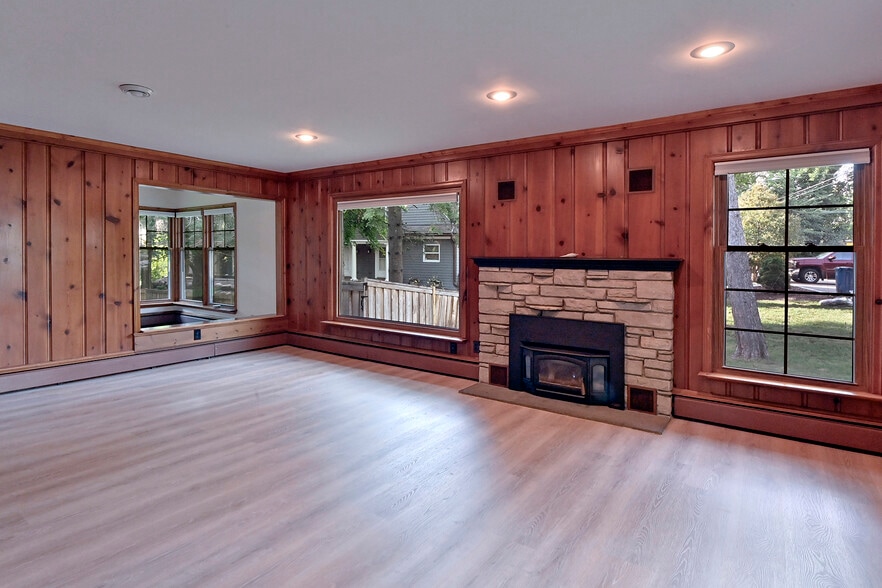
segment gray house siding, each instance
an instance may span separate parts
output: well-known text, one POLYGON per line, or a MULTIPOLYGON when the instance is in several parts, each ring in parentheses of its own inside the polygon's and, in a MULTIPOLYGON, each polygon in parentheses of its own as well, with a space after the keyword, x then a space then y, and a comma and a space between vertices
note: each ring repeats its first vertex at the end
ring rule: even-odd
POLYGON ((434 239, 426 236, 425 241, 413 239, 406 239, 403 256, 404 276, 404 281, 409 282, 415 278, 420 280, 420 285, 427 285, 428 281, 433 278, 441 279, 443 289, 457 289, 459 283, 455 282, 456 268, 456 249, 453 241, 448 238, 442 238, 434 239), (438 243, 440 247, 440 262, 423 262, 423 247, 423 243, 438 243))

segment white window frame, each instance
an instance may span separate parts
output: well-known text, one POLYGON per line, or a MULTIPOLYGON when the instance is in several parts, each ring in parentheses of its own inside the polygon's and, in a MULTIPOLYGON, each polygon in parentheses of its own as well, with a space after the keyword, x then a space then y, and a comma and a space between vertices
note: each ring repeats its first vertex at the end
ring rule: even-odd
POLYGON ((423 243, 423 257, 422 261, 425 263, 440 263, 441 259, 441 246, 439 242, 432 242, 430 243, 423 243), (433 251, 429 248, 434 248, 434 251, 433 251))

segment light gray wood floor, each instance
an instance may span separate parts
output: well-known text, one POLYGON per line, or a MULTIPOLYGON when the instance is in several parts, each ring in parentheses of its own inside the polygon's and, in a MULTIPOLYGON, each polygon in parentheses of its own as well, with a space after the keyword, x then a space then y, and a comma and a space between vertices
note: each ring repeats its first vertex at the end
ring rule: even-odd
POLYGON ((673 421, 662 436, 457 394, 468 381, 283 347, 0 396, 0 585, 5 586, 626 586, 882 586, 882 458, 679 420, 673 421))

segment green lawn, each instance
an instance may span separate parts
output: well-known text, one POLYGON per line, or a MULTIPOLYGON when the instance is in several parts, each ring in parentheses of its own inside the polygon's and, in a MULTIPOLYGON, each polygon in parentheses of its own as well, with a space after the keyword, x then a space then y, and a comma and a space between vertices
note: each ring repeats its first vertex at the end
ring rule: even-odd
MULTIPOLYGON (((818 338, 810 335, 853 337, 853 308, 820 307, 818 298, 808 297, 791 297, 789 308, 789 334, 787 338, 787 370, 784 364, 785 337, 783 333, 785 308, 783 297, 771 298, 757 301, 764 329, 772 332, 765 335, 770 357, 764 360, 746 360, 734 357, 736 334, 727 331, 726 366, 775 373, 783 373, 821 379, 852 382, 853 378, 853 342, 818 338)), ((727 325, 733 326, 731 310, 727 309, 727 325)))

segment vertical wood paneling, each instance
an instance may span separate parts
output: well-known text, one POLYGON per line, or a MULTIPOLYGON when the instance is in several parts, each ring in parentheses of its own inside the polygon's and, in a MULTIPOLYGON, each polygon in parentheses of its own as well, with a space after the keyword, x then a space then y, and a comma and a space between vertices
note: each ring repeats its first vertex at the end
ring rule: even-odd
POLYGON ((417 166, 412 169, 412 177, 413 185, 422 186, 426 186, 431 184, 434 182, 435 172, 435 165, 423 165, 421 166, 417 166))
POLYGON ((757 141, 757 123, 746 123, 731 126, 731 151, 735 152, 750 151, 758 148, 757 141))
POLYGON ((574 227, 575 232, 574 241, 575 252, 582 256, 593 257, 602 257, 606 255, 606 204, 607 196, 604 186, 604 156, 605 148, 603 144, 598 143, 576 147, 574 153, 575 202, 574 227))
MULTIPOLYGON (((243 193, 247 193, 249 188, 248 181, 248 177, 238 173, 234 173, 230 175, 230 190, 234 192, 243 193)), ((177 181, 175 177, 175 182, 177 181)))
POLYGON ((555 179, 554 151, 546 150, 529 153, 527 157, 527 175, 526 194, 528 222, 525 242, 529 249, 528 254, 532 256, 555 256, 556 250, 554 241, 555 237, 555 203, 554 185, 555 179))
POLYGON ((329 178, 329 194, 335 194, 352 191, 352 184, 351 180, 352 176, 347 174, 329 178))
POLYGON ((687 137, 685 133, 677 133, 665 136, 662 188, 664 192, 664 231, 662 257, 687 258, 689 238, 687 187, 687 137))
POLYGON ((227 172, 216 172, 216 188, 217 190, 226 192, 230 190, 231 182, 231 174, 227 172))
POLYGON ((178 182, 177 174, 178 170, 178 166, 170 164, 163 163, 154 163, 153 177, 155 181, 168 184, 177 184, 178 182))
POLYGON ((769 149, 802 146, 805 142, 805 117, 799 116, 793 117, 760 122, 761 149, 769 149))
POLYGON ((29 142, 26 149, 27 226, 26 258, 27 300, 27 362, 32 365, 50 361, 50 289, 49 216, 49 150, 47 146, 29 142))
POLYGON ((415 185, 414 174, 414 169, 409 167, 407 168, 401 168, 397 170, 387 170, 385 177, 386 187, 392 189, 411 186, 415 185))
POLYGON ((710 369, 709 361, 712 341, 712 302, 714 298, 713 247, 713 204, 714 194, 712 161, 707 156, 726 153, 728 129, 724 127, 691 132, 688 137, 689 169, 689 189, 687 197, 689 204, 689 247, 686 267, 681 269, 680 290, 687 298, 687 311, 676 319, 675 330, 691 334, 687 355, 676 360, 688 362, 688 373, 691 379, 688 385, 706 389, 710 386, 717 392, 722 392, 726 386, 710 383, 698 383, 697 374, 703 369, 710 369), (683 273, 687 281, 683 285, 683 273))
POLYGON ((868 140, 878 141, 882 136, 882 106, 878 106, 845 111, 842 114, 842 136, 843 140, 868 140))
POLYGON ((485 203, 484 160, 477 159, 470 162, 468 184, 465 204, 467 211, 467 220, 468 224, 466 228, 465 243, 469 257, 479 257, 485 255, 484 223, 485 212, 485 203))
MULTIPOLYGON (((690 241, 689 210, 687 171, 687 135, 683 133, 665 135, 662 186, 664 197, 664 223, 662 256, 680 258, 688 260, 688 250, 690 241)), ((675 284, 674 313, 675 317, 674 340, 674 385, 678 387, 686 387, 688 380, 688 353, 691 343, 688 333, 688 297, 682 294, 687 291, 688 277, 688 269, 684 266, 675 275, 675 284)))
POLYGON ((84 223, 85 283, 84 288, 85 310, 85 350, 87 356, 97 356, 105 353, 105 293, 104 289, 105 265, 104 228, 105 228, 104 159, 102 155, 87 152, 84 157, 85 170, 84 175, 84 223))
POLYGON ((308 191, 308 184, 298 182, 290 191, 289 202, 287 207, 288 251, 287 262, 288 290, 287 295, 288 315, 292 328, 299 330, 306 330, 308 326, 305 301, 307 289, 307 274, 306 241, 308 237, 308 227, 305 222, 307 215, 306 195, 308 191))
POLYGON ((446 181, 465 181, 469 176, 470 162, 467 160, 451 161, 447 164, 446 175, 447 173, 446 181))
POLYGON ((356 191, 368 190, 372 189, 374 185, 373 176, 374 174, 370 172, 365 172, 361 173, 353 174, 353 189, 356 191))
POLYGON ((193 182, 195 186, 206 188, 216 188, 216 172, 209 170, 198 169, 194 171, 194 180, 193 182))
POLYGON ((108 353, 128 352, 134 349, 135 306, 134 302, 135 274, 135 240, 134 229, 137 213, 134 209, 132 161, 128 158, 108 155, 105 159, 105 214, 104 218, 105 250, 108 261, 105 268, 105 286, 104 295, 106 328, 105 333, 105 348, 108 353))
POLYGON ((374 182, 373 185, 373 189, 377 190, 381 190, 388 186, 389 190, 393 190, 398 186, 400 186, 400 169, 394 170, 386 170, 374 173, 373 178, 374 182))
POLYGON ((26 360, 26 291, 24 253, 25 225, 24 162, 24 145, 20 141, 0 141, 0 316, 4 320, 0 329, 0 367, 12 367, 23 365, 26 360))
POLYGON ((516 199, 510 203, 510 213, 508 234, 509 240, 509 255, 521 257, 530 254, 530 245, 524 237, 528 232, 528 211, 526 157, 524 153, 511 155, 509 164, 510 168, 510 177, 515 183, 516 199))
POLYGON ((574 165, 574 148, 568 147, 553 150, 553 203, 554 244, 553 256, 560 256, 575 252, 576 248, 574 239, 575 227, 574 165))
POLYGON ((197 173, 195 169, 189 166, 181 166, 178 170, 177 176, 177 180, 180 185, 187 186, 195 186, 196 175, 197 173))
POLYGON ((841 134, 841 117, 839 112, 832 112, 812 115, 807 117, 808 143, 812 144, 827 143, 840 140, 841 134))
POLYGON ((51 341, 52 361, 81 358, 85 355, 84 261, 83 208, 83 153, 77 150, 53 146, 50 151, 50 216, 51 288, 51 341))
POLYGON ((140 181, 153 181, 153 164, 151 161, 142 159, 135 159, 135 177, 140 181))
MULTIPOLYGON (((484 253, 488 256, 510 256, 510 246, 511 201, 499 201, 497 197, 498 193, 498 181, 511 181, 510 162, 510 156, 489 157, 485 161, 485 184, 484 191, 485 197, 484 216, 484 253)), ((516 185, 516 198, 518 194, 518 189, 516 185)))
POLYGON ((628 253, 628 243, 630 236, 628 232, 625 157, 625 141, 615 141, 607 144, 606 157, 606 176, 605 180, 606 190, 606 255, 612 258, 626 257, 628 253))
POLYGON ((628 141, 627 162, 628 169, 652 169, 654 176, 652 192, 628 193, 626 232, 629 234, 628 245, 628 256, 635 258, 662 257, 662 232, 664 223, 662 191, 664 183, 662 162, 664 138, 658 135, 628 141))
POLYGON ((321 326, 321 321, 328 317, 328 298, 330 294, 327 288, 336 283, 333 266, 326 258, 327 239, 332 239, 336 238, 328 228, 332 226, 327 215, 327 182, 323 181, 312 182, 307 196, 310 200, 308 208, 308 219, 311 227, 325 227, 323 231, 309 231, 305 253, 308 259, 306 271, 307 280, 306 303, 307 318, 310 330, 319 331, 321 326))
MULTIPOLYGON (((464 242, 467 262, 463 268, 466 289, 463 304, 465 316, 469 322, 468 329, 471 340, 477 340, 479 335, 478 267, 468 259, 485 255, 484 223, 485 215, 485 190, 484 171, 485 163, 483 159, 473 159, 468 162, 468 170, 466 196, 465 204, 467 216, 466 220, 467 224, 464 242)), ((448 173, 452 173, 452 168, 448 166, 448 173)), ((473 348, 468 351, 473 352, 473 348)))

